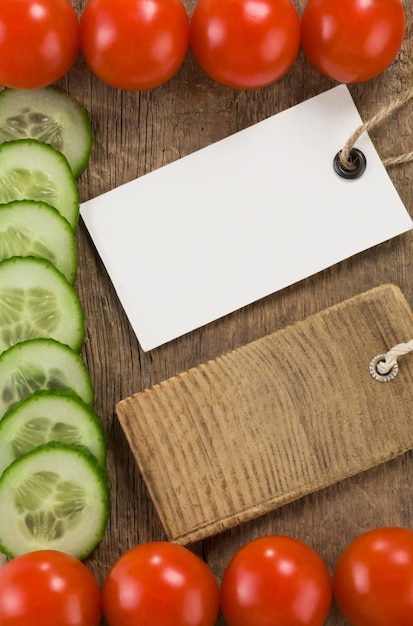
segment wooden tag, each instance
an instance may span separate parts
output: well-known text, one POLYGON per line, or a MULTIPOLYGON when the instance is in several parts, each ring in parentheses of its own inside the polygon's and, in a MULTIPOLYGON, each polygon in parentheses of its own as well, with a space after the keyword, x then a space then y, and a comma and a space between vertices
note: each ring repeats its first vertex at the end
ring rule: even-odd
POLYGON ((413 357, 405 356, 396 379, 386 383, 375 381, 368 371, 371 358, 413 338, 413 314, 399 288, 391 285, 385 285, 352 298, 288 327, 187 371, 120 402, 117 406, 117 414, 169 539, 180 544, 189 544, 261 515, 279 506, 391 459, 413 448, 411 393, 413 382, 413 357))

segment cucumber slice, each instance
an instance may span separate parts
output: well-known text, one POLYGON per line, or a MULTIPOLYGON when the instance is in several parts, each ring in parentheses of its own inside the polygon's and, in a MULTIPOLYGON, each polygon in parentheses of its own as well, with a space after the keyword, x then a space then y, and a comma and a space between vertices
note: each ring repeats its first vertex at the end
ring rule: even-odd
POLYGON ((0 92, 0 143, 18 139, 33 138, 51 145, 57 150, 65 155, 76 179, 83 172, 87 165, 93 144, 93 131, 87 111, 81 104, 66 91, 56 86, 49 86, 44 88, 31 90, 23 90, 8 88, 0 92))
POLYGON ((85 335, 83 310, 77 293, 74 288, 66 279, 49 261, 32 257, 12 257, 0 262, 0 353, 18 342, 39 337, 48 337, 66 344, 76 351, 80 351, 85 335))
POLYGON ((0 475, 17 458, 29 452, 36 447, 54 441, 74 445, 81 445, 89 449, 104 468, 106 460, 106 446, 102 425, 96 413, 82 400, 73 392, 69 390, 43 390, 33 393, 12 409, 6 413, 0 421, 0 475))
POLYGON ((108 519, 110 506, 109 494, 106 475, 94 457, 86 449, 59 443, 50 443, 37 448, 13 462, 5 471, 0 479, 0 550, 10 558, 35 550, 50 549, 62 551, 80 559, 86 558, 93 550, 103 537, 108 519))
POLYGON ((66 159, 63 155, 48 144, 32 139, 23 139, 7 142, 0 145, 0 204, 22 199, 44 201, 57 209, 68 220, 74 231, 79 220, 80 198, 76 180, 66 159))
POLYGON ((13 256, 32 256, 45 259, 51 262, 58 270, 62 272, 71 284, 75 282, 78 264, 76 241, 72 228, 66 219, 53 207, 45 203, 32 200, 17 200, 0 206, 0 261, 13 256))
POLYGON ((15 345, 4 352, 0 356, 0 419, 4 416, 5 412, 35 391, 45 389, 71 389, 91 407, 94 402, 94 393, 89 373, 81 356, 67 346, 52 339, 39 338, 25 341, 15 345))

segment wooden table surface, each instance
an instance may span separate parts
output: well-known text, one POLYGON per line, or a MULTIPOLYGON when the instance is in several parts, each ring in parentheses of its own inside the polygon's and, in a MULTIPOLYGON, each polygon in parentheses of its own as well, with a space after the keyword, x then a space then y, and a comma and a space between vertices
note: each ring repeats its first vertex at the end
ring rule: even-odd
MULTIPOLYGON (((115 414, 115 406, 120 400, 196 365, 279 329, 354 295, 387 282, 399 285, 411 306, 413 302, 411 262, 413 255, 413 231, 360 254, 297 284, 147 353, 141 350, 99 257, 84 226, 81 222, 77 231, 80 265, 76 286, 85 310, 87 337, 83 353, 95 387, 97 411, 103 421, 108 443, 108 467, 112 500, 112 513, 105 537, 87 562, 101 582, 112 564, 124 551, 138 543, 165 538, 164 532, 115 414)), ((86 200, 162 166, 322 92, 336 84, 316 72, 301 53, 288 74, 278 82, 261 90, 239 91, 224 87, 206 77, 189 54, 178 74, 162 87, 144 92, 129 92, 112 89, 93 76, 80 55, 74 67, 60 83, 89 110, 95 134, 95 141, 89 166, 80 179, 81 199, 86 200)), ((332 572, 338 555, 351 539, 369 528, 382 525, 413 525, 412 454, 408 453, 395 460, 328 488, 190 547, 204 558, 219 580, 230 557, 241 545, 255 537, 270 533, 283 533, 300 538, 318 550, 332 572)), ((404 0, 409 25, 403 48, 393 66, 379 77, 363 84, 348 86, 364 121, 410 85, 413 66, 413 2, 404 0)), ((411 102, 369 133, 382 158, 413 149, 411 102)), ((389 173, 409 213, 413 216, 413 163, 389 168, 389 173)), ((326 623, 330 626, 343 626, 346 622, 334 607, 326 623)), ((75 0, 74 5, 80 15, 85 1, 75 0)), ((305 0, 294 0, 300 14, 305 0)), ((195 1, 187 0, 188 13, 192 11, 195 1)), ((221 617, 216 625, 224 626, 221 617)))

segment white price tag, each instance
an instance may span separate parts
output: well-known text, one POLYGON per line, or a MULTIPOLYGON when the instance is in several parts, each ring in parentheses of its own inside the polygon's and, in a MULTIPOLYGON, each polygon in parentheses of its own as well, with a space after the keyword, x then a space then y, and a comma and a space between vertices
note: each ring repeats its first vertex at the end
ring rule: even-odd
POLYGON ((81 215, 99 253, 143 350, 149 350, 318 272, 351 256, 411 229, 413 224, 369 137, 364 134, 357 145, 367 157, 367 170, 358 180, 343 180, 333 169, 333 159, 352 133, 362 122, 347 87, 341 85, 170 164, 82 204, 81 215))

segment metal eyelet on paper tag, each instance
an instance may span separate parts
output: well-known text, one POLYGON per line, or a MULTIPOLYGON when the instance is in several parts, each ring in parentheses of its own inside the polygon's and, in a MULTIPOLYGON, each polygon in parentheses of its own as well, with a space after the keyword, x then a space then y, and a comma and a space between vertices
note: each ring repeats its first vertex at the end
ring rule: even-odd
POLYGON ((366 169, 367 163, 366 157, 362 151, 357 148, 352 148, 350 155, 351 163, 355 166, 350 169, 345 167, 340 159, 341 151, 337 153, 334 159, 333 164, 335 172, 341 177, 347 180, 353 180, 361 177, 364 173, 366 169))
POLYGON ((380 382, 389 382, 393 380, 397 376, 399 369, 398 363, 396 361, 387 373, 383 374, 380 373, 377 368, 378 363, 386 361, 386 354, 379 354, 374 357, 371 361, 369 367, 369 371, 372 377, 376 380, 380 382))

